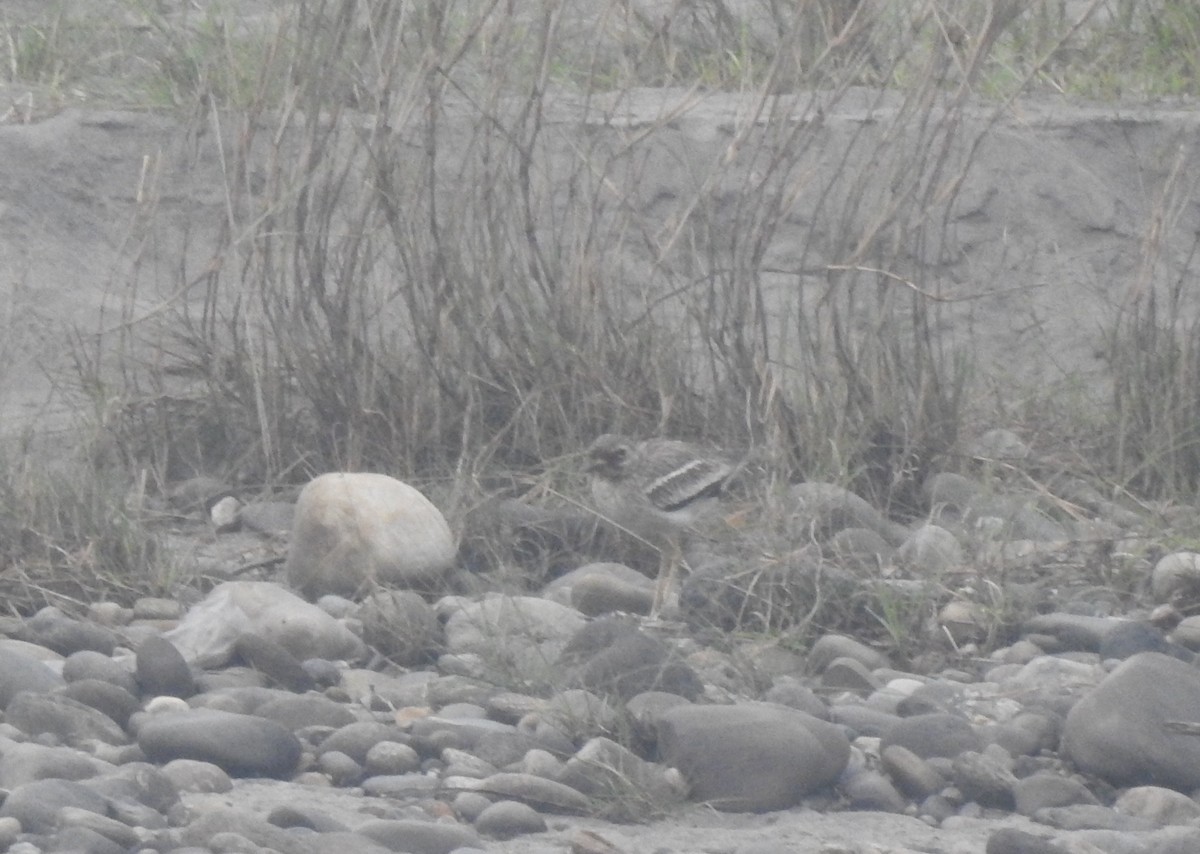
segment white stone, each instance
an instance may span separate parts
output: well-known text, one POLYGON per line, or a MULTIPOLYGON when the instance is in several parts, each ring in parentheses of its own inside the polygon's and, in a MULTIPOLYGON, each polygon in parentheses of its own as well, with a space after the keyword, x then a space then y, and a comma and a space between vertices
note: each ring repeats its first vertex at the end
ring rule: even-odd
POLYGON ((1176 552, 1164 556, 1157 563, 1152 571, 1151 587, 1155 602, 1165 602, 1177 594, 1194 594, 1200 590, 1200 554, 1193 552, 1176 552))
POLYGON ((407 587, 428 584, 441 578, 453 565, 457 547, 443 514, 418 489, 386 475, 370 473, 332 473, 318 476, 302 490, 297 503, 291 544, 286 565, 287 581, 305 596, 315 597, 328 593, 359 597, 377 586, 407 587))
POLYGON ((354 659, 361 656, 365 648, 361 640, 340 623, 317 607, 301 599, 280 585, 268 582, 235 581, 222 584, 213 589, 204 600, 191 608, 179 625, 163 635, 176 646, 187 661, 201 667, 218 667, 227 663, 239 638, 244 634, 253 632, 281 645, 297 658, 354 659))

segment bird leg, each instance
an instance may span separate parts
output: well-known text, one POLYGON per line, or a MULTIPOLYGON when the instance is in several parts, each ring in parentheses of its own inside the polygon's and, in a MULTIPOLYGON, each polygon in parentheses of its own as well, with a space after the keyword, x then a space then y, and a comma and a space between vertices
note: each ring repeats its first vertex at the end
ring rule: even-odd
POLYGON ((660 562, 650 614, 650 619, 658 619, 664 607, 671 607, 676 594, 676 576, 683 559, 681 538, 677 536, 668 537, 667 543, 660 548, 660 562))

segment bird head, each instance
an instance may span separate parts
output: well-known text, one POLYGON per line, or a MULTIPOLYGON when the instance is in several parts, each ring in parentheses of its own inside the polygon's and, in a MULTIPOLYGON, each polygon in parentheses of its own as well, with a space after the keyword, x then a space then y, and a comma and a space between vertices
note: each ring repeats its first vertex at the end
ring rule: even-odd
POLYGON ((611 480, 621 479, 625 472, 625 465, 632 451, 632 442, 625 437, 613 434, 604 434, 596 439, 587 451, 587 463, 585 471, 594 475, 611 480))

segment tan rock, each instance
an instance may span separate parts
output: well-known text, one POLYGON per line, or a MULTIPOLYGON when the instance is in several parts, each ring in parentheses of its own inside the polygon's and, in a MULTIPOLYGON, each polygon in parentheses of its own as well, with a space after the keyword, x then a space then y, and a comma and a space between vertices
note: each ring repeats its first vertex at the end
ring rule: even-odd
POLYGON ((286 578, 291 585, 310 599, 328 593, 350 596, 362 595, 377 586, 409 587, 427 585, 441 578, 453 565, 457 548, 443 514, 418 489, 386 475, 370 473, 331 473, 317 477, 302 490, 297 503, 291 544, 286 564, 286 578))

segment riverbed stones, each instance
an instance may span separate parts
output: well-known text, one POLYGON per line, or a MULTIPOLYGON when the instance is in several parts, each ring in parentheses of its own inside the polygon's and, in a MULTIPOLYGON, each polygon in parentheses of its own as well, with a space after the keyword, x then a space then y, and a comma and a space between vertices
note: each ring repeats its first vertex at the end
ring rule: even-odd
POLYGON ((229 664, 240 636, 253 631, 280 645, 301 661, 311 658, 357 660, 365 654, 365 644, 346 625, 278 584, 270 582, 236 581, 217 585, 202 601, 191 608, 178 626, 162 635, 176 646, 188 662, 198 667, 215 668, 229 664))
POLYGON ((129 739, 119 725, 111 718, 98 709, 61 694, 40 694, 26 691, 19 693, 10 701, 5 710, 5 721, 29 736, 52 736, 62 742, 77 746, 94 740, 113 745, 125 744, 129 739))
POLYGON ((554 664, 571 638, 586 622, 582 614, 570 607, 535 597, 488 594, 481 601, 464 603, 452 609, 444 628, 447 652, 454 655, 475 654, 490 672, 506 674, 505 678, 516 684, 524 682, 543 683, 551 676, 554 664))
POLYGON ((18 786, 8 793, 0 809, 0 817, 17 819, 24 830, 32 832, 43 832, 54 829, 57 825, 59 810, 68 807, 87 810, 102 816, 107 811, 107 800, 84 783, 59 779, 35 780, 18 786))
POLYGON ((297 501, 285 571, 289 585, 311 599, 329 592, 354 598, 363 596, 376 586, 411 587, 427 586, 443 578, 453 566, 457 548, 447 522, 438 508, 414 487, 384 474, 335 472, 319 476, 304 487, 297 501))
POLYGON ((978 751, 982 746, 980 737, 968 721, 954 714, 936 712, 898 719, 883 734, 881 748, 885 749, 891 745, 903 746, 919 757, 926 759, 933 757, 953 758, 967 751, 978 751))
POLYGON ((135 677, 142 692, 151 696, 163 695, 184 698, 191 696, 195 690, 195 682, 189 666, 175 645, 161 636, 151 636, 139 645, 135 660, 135 677))
POLYGON ((1121 794, 1113 804, 1113 808, 1120 813, 1146 818, 1160 825, 1195 825, 1200 819, 1200 805, 1183 793, 1159 786, 1141 786, 1128 789, 1121 794))
POLYGON ((434 610, 419 594, 410 590, 379 590, 366 597, 359 609, 357 616, 363 626, 363 639, 377 652, 399 665, 414 666, 428 662, 442 644, 442 631, 434 610))
POLYGON ((77 620, 68 616, 54 606, 42 609, 27 620, 23 622, 19 636, 25 640, 48 648, 64 656, 82 650, 90 650, 111 656, 118 640, 112 630, 93 622, 77 620))
POLYGON ((769 704, 744 703, 728 706, 680 705, 665 711, 657 721, 659 753, 663 762, 680 770, 689 787, 690 797, 725 811, 762 812, 793 807, 806 795, 831 785, 846 766, 850 750, 849 742, 839 727, 796 710, 769 704))
POLYGON ((1151 590, 1156 602, 1195 603, 1200 597, 1200 553, 1185 551, 1169 553, 1159 559, 1154 566, 1151 577, 1151 590))
POLYGON ((196 709, 148 716, 141 724, 137 734, 137 743, 152 761, 163 762, 184 758, 210 762, 233 776, 285 777, 294 772, 302 750, 299 740, 285 727, 275 722, 254 716, 206 709, 196 709))
POLYGON ((6 707, 17 694, 23 691, 42 693, 63 686, 65 682, 62 676, 46 664, 44 660, 16 647, 12 642, 8 644, 0 644, 0 707, 6 707))
POLYGON ((278 685, 290 691, 302 692, 310 690, 317 684, 311 672, 282 645, 265 636, 252 631, 247 631, 238 637, 234 646, 235 658, 266 677, 270 684, 278 685))
POLYGON ((499 839, 508 839, 522 835, 541 832, 547 829, 545 818, 533 808, 521 802, 509 800, 502 800, 491 804, 482 810, 475 819, 474 826, 482 834, 499 839))
POLYGON ((1169 722, 1195 722, 1200 704, 1200 669, 1160 652, 1139 653, 1123 662, 1096 687, 1074 705, 1066 718, 1062 742, 1064 753, 1084 772, 1096 775, 1119 787, 1151 782, 1188 792, 1200 786, 1200 738, 1174 731, 1165 726, 1169 722))
POLYGON ((697 672, 664 642, 642 631, 635 622, 619 617, 607 617, 587 623, 574 633, 564 648, 559 664, 569 675, 570 681, 596 692, 626 700, 646 691, 662 691, 693 699, 701 693, 703 686, 697 672))
POLYGON ((898 546, 909 534, 904 527, 888 519, 863 498, 839 485, 812 481, 792 485, 787 492, 786 498, 789 514, 789 529, 803 535, 826 539, 845 529, 860 528, 872 531, 892 546, 898 546))

